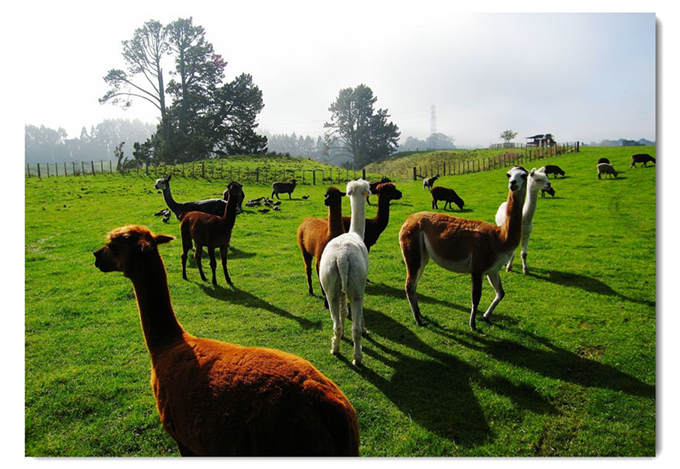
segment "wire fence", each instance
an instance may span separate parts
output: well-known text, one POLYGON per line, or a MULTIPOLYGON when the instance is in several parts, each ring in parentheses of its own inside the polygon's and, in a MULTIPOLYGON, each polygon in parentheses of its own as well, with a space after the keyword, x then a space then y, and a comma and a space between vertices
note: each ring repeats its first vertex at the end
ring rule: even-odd
POLYGON ((234 166, 217 161, 168 164, 151 164, 121 171, 117 171, 112 161, 52 163, 26 164, 26 177, 48 178, 53 177, 70 177, 117 174, 130 175, 145 175, 151 177, 165 177, 169 175, 193 178, 216 179, 242 182, 252 184, 265 184, 293 179, 299 184, 317 185, 343 183, 360 177, 367 178, 366 170, 354 170, 331 167, 324 169, 304 169, 300 168, 292 169, 273 166, 255 167, 234 166))

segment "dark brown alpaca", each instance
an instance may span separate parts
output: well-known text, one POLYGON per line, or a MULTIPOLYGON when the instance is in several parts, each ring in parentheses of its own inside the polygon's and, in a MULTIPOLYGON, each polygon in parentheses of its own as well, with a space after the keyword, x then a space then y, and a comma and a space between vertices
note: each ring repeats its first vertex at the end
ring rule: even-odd
POLYGON ((141 323, 152 366, 151 383, 161 421, 165 430, 177 442, 182 456, 338 456, 359 455, 359 430, 354 408, 340 389, 307 361, 299 357, 279 350, 242 346, 193 336, 183 330, 172 308, 165 268, 156 246, 173 240, 171 236, 155 235, 144 227, 126 226, 109 232, 107 245, 95 252, 95 266, 104 272, 119 271, 132 281, 139 309, 141 323))
MULTIPOLYGON (((387 226, 389 222, 390 202, 393 200, 401 200, 402 194, 393 183, 384 183, 379 185, 375 189, 371 189, 371 193, 378 193, 378 207, 376 216, 372 218, 367 218, 365 222, 365 227, 364 242, 368 250, 375 244, 380 236, 387 226)), ((342 219, 345 231, 349 232, 351 217, 343 217, 342 219)))
POLYGON ((186 263, 189 252, 195 242, 195 251, 194 256, 202 280, 207 281, 203 271, 201 260, 203 247, 207 247, 210 258, 210 264, 212 272, 212 284, 217 286, 216 275, 216 268, 215 249, 219 247, 225 279, 229 285, 233 285, 227 270, 227 254, 236 217, 237 208, 242 194, 241 184, 232 181, 228 190, 228 199, 222 217, 194 211, 184 213, 181 217, 182 252, 181 256, 183 277, 186 281, 186 263))
MULTIPOLYGON (((325 194, 324 203, 328 208, 328 215, 327 219, 308 218, 303 221, 299 227, 297 233, 298 244, 302 254, 305 265, 309 295, 313 295, 312 278, 312 259, 316 258, 316 269, 318 278, 320 259, 326 244, 332 239, 345 232, 342 222, 342 199, 346 194, 335 187, 329 187, 325 194)), ((322 287, 322 294, 325 300, 325 295, 322 287)))
POLYGON ((524 168, 515 167, 506 174, 509 179, 509 189, 505 222, 499 227, 483 221, 467 220, 439 213, 421 212, 409 216, 403 224, 399 234, 399 240, 407 271, 405 290, 415 319, 418 325, 422 325, 416 290, 418 282, 430 258, 437 264, 450 271, 471 274, 472 282, 472 306, 469 324, 472 330, 476 330, 475 320, 481 296, 483 275, 486 275, 496 292, 496 296, 483 317, 487 321, 494 309, 504 296, 499 270, 510 258, 521 241, 523 206, 526 194, 528 173, 524 168))

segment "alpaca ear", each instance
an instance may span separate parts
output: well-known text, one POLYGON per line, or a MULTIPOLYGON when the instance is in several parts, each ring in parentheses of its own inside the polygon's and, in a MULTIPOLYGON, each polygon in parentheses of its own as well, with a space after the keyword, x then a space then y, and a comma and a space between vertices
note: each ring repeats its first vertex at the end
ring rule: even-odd
POLYGON ((530 171, 529 176, 533 176, 535 174, 536 170, 536 168, 534 168, 530 171))
POLYGON ((175 237, 167 235, 158 235, 154 237, 156 244, 165 244, 175 239, 175 237))

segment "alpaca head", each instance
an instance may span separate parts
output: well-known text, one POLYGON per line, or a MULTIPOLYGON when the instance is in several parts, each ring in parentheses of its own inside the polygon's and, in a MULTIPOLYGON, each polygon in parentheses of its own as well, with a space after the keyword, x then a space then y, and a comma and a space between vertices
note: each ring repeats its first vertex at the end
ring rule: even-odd
POLYGON ((171 178, 172 175, 169 175, 169 176, 162 178, 157 179, 154 185, 154 189, 157 190, 165 190, 169 188, 169 182, 171 178))
POLYGON ((551 191, 551 184, 545 171, 545 167, 541 167, 540 169, 533 168, 529 174, 529 186, 530 190, 537 192, 541 190, 551 191))
POLYGON ((357 180, 348 182, 346 191, 347 195, 351 197, 355 195, 360 195, 366 198, 371 195, 370 186, 368 182, 362 179, 357 180))
POLYGON ((230 196, 234 195, 236 201, 241 196, 242 190, 243 185, 240 183, 235 181, 231 181, 223 193, 223 199, 228 200, 230 196))
POLYGON ((510 191, 515 192, 519 191, 526 187, 528 173, 526 169, 520 166, 516 166, 509 170, 506 174, 508 181, 508 186, 510 191))
POLYGON ((148 255, 153 254, 157 255, 157 245, 170 242, 175 237, 164 235, 154 235, 148 228, 135 225, 129 225, 112 230, 107 236, 107 244, 93 253, 95 257, 95 266, 103 272, 120 271, 128 278, 139 261, 143 261, 148 255))
POLYGON ((335 187, 329 187, 326 192, 324 196, 324 204, 327 206, 336 206, 342 204, 342 198, 347 194, 340 191, 340 190, 335 187))
POLYGON ((377 186, 375 192, 380 196, 389 200, 397 200, 402 198, 402 193, 396 187, 393 183, 389 182, 387 183, 383 183, 377 186))

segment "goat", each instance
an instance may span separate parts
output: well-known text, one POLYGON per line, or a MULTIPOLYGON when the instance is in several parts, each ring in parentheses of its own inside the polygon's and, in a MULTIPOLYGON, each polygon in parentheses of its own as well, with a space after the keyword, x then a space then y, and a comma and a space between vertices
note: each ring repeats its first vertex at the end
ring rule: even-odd
POLYGON ((181 213, 193 211, 197 211, 219 216, 224 212, 226 205, 226 201, 222 199, 214 198, 202 200, 179 203, 173 199, 170 188, 170 181, 172 174, 166 177, 157 179, 154 185, 154 190, 161 190, 167 206, 175 215, 179 221, 181 213))
POLYGON ((551 197, 554 197, 555 193, 554 187, 553 189, 552 187, 549 189, 541 189, 541 197, 544 198, 545 198, 545 194, 547 193, 551 195, 551 197))
POLYGON ((615 170, 611 164, 601 163, 597 165, 597 173, 598 179, 601 179, 601 175, 606 175, 608 174, 611 178, 612 174, 616 179, 619 173, 615 170))
POLYGON ((465 203, 464 202, 453 189, 445 188, 441 186, 434 186, 430 191, 432 198, 432 209, 438 209, 437 201, 441 200, 445 202, 444 207, 445 210, 447 205, 451 208, 451 202, 455 203, 461 211, 465 203))
POLYGON ((454 272, 471 274, 472 284, 472 304, 469 325, 472 330, 476 331, 476 315, 481 296, 483 275, 486 275, 497 294, 482 318, 488 321, 493 311, 505 295, 499 273, 500 268, 505 265, 521 241, 523 203, 526 195, 528 171, 521 167, 515 167, 507 172, 509 192, 507 200, 505 223, 500 227, 481 221, 463 219, 444 214, 429 212, 421 212, 410 215, 403 224, 399 233, 399 241, 407 272, 405 287, 406 293, 415 321, 418 325, 423 326, 416 290, 418 282, 430 258, 437 264, 446 269, 454 272))
POLYGON ((554 165, 547 165, 542 168, 545 168, 545 174, 548 175, 553 174, 555 178, 558 174, 564 177, 565 176, 565 172, 558 166, 554 165))
POLYGON ((344 393, 309 362, 298 356, 278 350, 258 347, 248 347, 194 336, 185 331, 175 315, 168 290, 167 273, 157 247, 175 238, 156 234, 141 226, 127 226, 110 231, 106 246, 94 252, 95 266, 103 272, 119 271, 132 281, 138 306, 141 325, 151 360, 151 384, 161 422, 165 430, 177 443, 182 456, 358 456, 360 439, 356 413, 344 393))
POLYGON ((212 272, 212 284, 217 286, 216 275, 216 269, 215 248, 219 248, 226 282, 233 286, 227 267, 227 254, 236 217, 236 209, 242 189, 240 183, 231 183, 228 194, 228 198, 222 217, 199 212, 185 212, 181 218, 182 253, 181 257, 183 278, 187 281, 186 268, 187 256, 195 242, 195 250, 194 257, 201 277, 203 281, 207 280, 203 272, 201 260, 203 246, 207 247, 210 259, 210 265, 212 272))
POLYGON ((274 182, 272 185, 272 191, 271 198, 273 199, 275 195, 280 200, 279 193, 289 193, 289 199, 292 199, 292 193, 296 186, 296 181, 293 177, 289 182, 274 182))
POLYGON ((353 363, 358 366, 362 364, 361 336, 365 331, 363 309, 363 301, 369 265, 367 248, 364 243, 365 219, 365 199, 371 194, 368 182, 360 179, 356 181, 350 181, 347 185, 346 194, 350 197, 351 213, 351 222, 349 232, 340 235, 329 241, 322 254, 319 269, 319 278, 327 299, 333 323, 333 335, 331 349, 332 354, 338 354, 344 330, 345 321, 348 315, 347 300, 350 302, 352 315, 352 336, 354 344, 353 363))
MULTIPOLYGON (((297 232, 297 240, 303 259, 305 266, 309 295, 314 295, 313 291, 311 273, 312 267, 312 259, 316 257, 316 269, 318 278, 320 259, 325 247, 330 240, 345 232, 342 221, 342 199, 346 194, 335 187, 329 187, 326 191, 324 198, 324 203, 328 208, 328 214, 327 219, 309 218, 305 219, 300 225, 297 232)), ((326 297, 322 287, 322 293, 324 296, 325 306, 327 307, 326 297)))
POLYGON ((426 190, 431 190, 433 186, 436 181, 440 176, 439 175, 423 179, 423 189, 426 190))
POLYGON ((642 163, 642 167, 646 167, 648 162, 652 162, 652 163, 656 164, 656 162, 655 158, 648 154, 634 154, 631 158, 632 163, 631 164, 630 168, 637 167, 635 163, 642 163))

